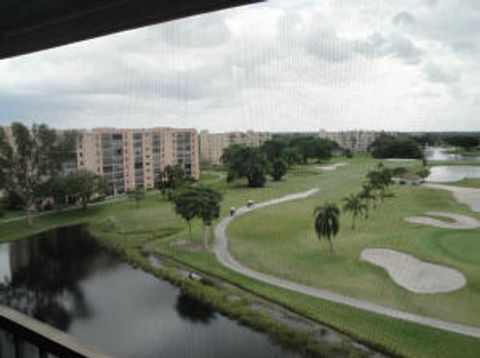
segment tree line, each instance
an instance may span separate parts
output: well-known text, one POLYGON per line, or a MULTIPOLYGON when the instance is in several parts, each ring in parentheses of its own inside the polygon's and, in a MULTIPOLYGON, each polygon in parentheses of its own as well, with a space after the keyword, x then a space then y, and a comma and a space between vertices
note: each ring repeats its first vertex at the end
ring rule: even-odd
POLYGON ((241 178, 246 178, 249 187, 262 187, 266 184, 268 174, 275 181, 280 181, 292 166, 296 164, 307 164, 309 159, 313 159, 319 162, 327 160, 331 158, 334 151, 339 149, 339 145, 330 140, 306 136, 292 137, 283 136, 267 141, 259 147, 250 147, 242 145, 233 145, 223 150, 222 161, 227 170, 227 181, 232 181, 241 178))
POLYGON ((62 206, 80 203, 84 210, 95 195, 102 195, 106 189, 106 184, 104 178, 89 172, 82 171, 66 176, 62 176, 62 166, 72 155, 76 147, 76 132, 70 131, 59 137, 54 130, 43 124, 39 125, 33 125, 29 128, 20 123, 12 123, 11 128, 11 138, 7 136, 6 130, 0 127, 0 191, 5 196, 4 200, 12 206, 21 207, 26 211, 27 223, 32 225, 32 211, 47 206, 54 206, 60 209, 62 206))
POLYGON ((433 146, 448 145, 461 148, 468 151, 480 146, 480 133, 464 133, 435 132, 431 133, 423 133, 419 135, 409 135, 408 137, 414 140, 422 146, 433 146))

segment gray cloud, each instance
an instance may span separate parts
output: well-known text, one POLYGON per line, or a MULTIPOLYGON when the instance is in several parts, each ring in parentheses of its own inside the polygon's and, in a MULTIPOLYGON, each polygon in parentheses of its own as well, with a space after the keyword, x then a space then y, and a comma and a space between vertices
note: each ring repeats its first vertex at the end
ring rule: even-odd
POLYGON ((394 24, 398 26, 408 26, 412 25, 416 23, 415 17, 411 14, 410 13, 405 11, 402 11, 398 13, 392 18, 393 25, 394 24))
POLYGON ((341 2, 283 1, 279 0, 190 18, 127 32, 32 55, 0 62, 0 124, 13 120, 40 121, 63 127, 111 125, 126 126, 191 126, 216 130, 243 129, 296 130, 316 130, 320 127, 333 128, 363 127, 381 129, 428 129, 436 120, 446 129, 472 128, 472 115, 480 110, 478 99, 480 77, 477 26, 480 18, 478 2, 465 0, 465 9, 452 0, 438 1, 416 0, 372 6, 369 0, 341 2))
POLYGON ((429 81, 436 83, 445 83, 449 84, 459 82, 461 79, 460 73, 454 69, 448 70, 434 63, 428 63, 424 65, 423 69, 429 81))

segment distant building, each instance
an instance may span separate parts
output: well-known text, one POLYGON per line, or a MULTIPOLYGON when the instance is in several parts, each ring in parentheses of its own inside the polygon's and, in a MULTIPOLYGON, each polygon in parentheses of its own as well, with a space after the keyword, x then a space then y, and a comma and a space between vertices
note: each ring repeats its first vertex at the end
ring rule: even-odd
POLYGON ((377 131, 361 130, 335 131, 328 132, 324 129, 319 130, 319 138, 329 139, 335 142, 345 149, 349 149, 355 152, 367 152, 369 147, 382 132, 377 131))
POLYGON ((200 176, 198 145, 198 137, 195 129, 156 128, 150 129, 131 129, 97 128, 90 131, 81 131, 79 140, 77 144, 77 165, 79 170, 88 170, 106 178, 112 194, 121 193, 139 186, 146 188, 153 188, 160 179, 160 173, 168 165, 180 165, 186 174, 196 179, 200 176))
MULTIPOLYGON (((69 175, 75 173, 79 170, 86 170, 105 177, 112 194, 122 193, 139 186, 146 188, 153 188, 160 179, 160 173, 166 166, 180 165, 186 174, 196 179, 200 178, 198 136, 196 129, 157 128, 147 129, 96 128, 92 130, 77 130, 78 138, 72 148, 67 148, 63 156, 61 175, 69 175)), ((11 127, 3 127, 7 137, 11 144, 15 146, 11 127)), ((62 140, 67 131, 57 130, 56 132, 58 141, 62 140)))
POLYGON ((255 147, 259 147, 265 142, 271 139, 271 134, 267 132, 260 132, 250 131, 242 132, 210 133, 206 130, 201 131, 199 136, 200 146, 200 162, 212 165, 216 165, 220 164, 223 150, 231 145, 237 144, 255 147))

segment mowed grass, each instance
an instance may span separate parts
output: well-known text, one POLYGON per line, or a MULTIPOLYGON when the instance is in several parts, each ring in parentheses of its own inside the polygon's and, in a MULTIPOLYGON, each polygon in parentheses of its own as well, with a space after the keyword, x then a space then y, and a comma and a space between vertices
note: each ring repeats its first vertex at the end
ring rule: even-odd
POLYGON ((153 233, 170 229, 178 231, 185 228, 185 224, 173 211, 170 203, 165 200, 158 192, 154 194, 145 196, 138 208, 133 200, 118 200, 90 207, 85 212, 80 209, 47 214, 33 219, 33 225, 29 227, 23 220, 4 223, 0 222, 0 242, 14 240, 43 231, 59 227, 80 224, 88 224, 94 234, 110 231, 123 234, 148 233, 153 233))
POLYGON ((378 303, 386 306, 424 315, 480 327, 480 263, 474 258, 480 255, 480 230, 454 231, 406 223, 403 217, 423 214, 427 211, 444 211, 465 214, 480 219, 480 215, 471 211, 465 206, 457 203, 448 192, 413 186, 396 186, 392 189, 395 196, 371 211, 370 219, 358 218, 355 232, 350 229, 351 215, 342 213, 340 234, 334 240, 335 256, 328 258, 326 241, 319 242, 313 228, 313 211, 316 205, 329 201, 342 205, 341 198, 359 189, 361 179, 367 170, 364 166, 355 164, 320 178, 316 184, 321 190, 312 198, 260 209, 235 220, 228 229, 230 250, 237 259, 248 267, 280 277, 317 287, 324 288, 350 296, 378 303), (468 283, 466 287, 455 292, 439 294, 414 294, 395 284, 383 269, 358 260, 363 248, 390 248, 409 253, 418 258, 456 268, 466 276, 468 283))
MULTIPOLYGON (((272 300, 312 319, 328 324, 357 338, 379 346, 400 355, 415 357, 457 357, 460 351, 463 357, 478 357, 480 350, 480 340, 385 317, 327 301, 317 299, 265 284, 228 270, 218 263, 213 253, 209 251, 190 252, 171 244, 178 235, 153 242, 149 245, 153 250, 191 266, 201 271, 222 278, 256 294, 272 300)), ((363 157, 357 157, 352 160, 336 159, 349 165, 334 172, 323 172, 311 166, 298 166, 281 182, 268 182, 266 187, 261 189, 247 189, 243 180, 228 184, 224 182, 214 184, 224 195, 222 215, 228 215, 229 206, 243 206, 249 198, 258 202, 317 187, 321 190, 314 198, 260 210, 251 214, 252 226, 245 230, 249 237, 254 232, 260 236, 249 249, 260 249, 260 252, 248 252, 254 255, 254 261, 274 264, 277 276, 285 273, 284 265, 296 264, 321 268, 322 259, 326 257, 326 243, 320 244, 314 236, 305 237, 301 234, 287 237, 284 231, 289 226, 289 216, 302 217, 309 229, 312 224, 312 207, 324 200, 322 194, 335 196, 340 192, 344 195, 359 188, 366 173, 377 165, 378 161, 363 157), (288 245, 282 247, 287 250, 278 255, 275 237, 283 237, 288 245), (265 231, 270 233, 270 243, 262 246, 265 231), (303 249, 310 252, 304 257, 297 246, 300 241, 303 249), (335 187, 344 189, 337 189, 337 194, 327 194, 335 187), (275 210, 264 218, 261 212, 275 210), (272 258, 280 260, 272 263, 272 258)), ((338 277, 348 275, 364 276, 365 272, 357 272, 355 265, 342 265, 351 258, 340 258, 340 250, 334 260, 338 260, 338 264, 333 273, 324 271, 309 275, 309 279, 316 275, 315 281, 332 274, 338 277)), ((437 193, 450 205, 458 206, 447 193, 430 190, 430 197, 425 205, 413 211, 415 215, 423 213, 438 200, 437 193)), ((379 269, 363 263, 361 271, 365 268, 372 274, 380 277, 379 286, 389 277, 379 269)), ((193 226, 194 239, 201 243, 202 226, 197 222, 193 226)), ((420 162, 400 164, 410 169, 418 166, 420 162)), ((372 215, 378 216, 390 203, 376 210, 372 215)), ((302 283, 305 275, 297 275, 296 279, 302 283)), ((445 247, 436 247, 431 250, 442 252, 445 247)), ((418 188, 408 187, 399 190, 421 190, 418 188)), ((386 162, 389 167, 399 166, 396 163, 386 162)), ((251 219, 247 216, 237 219, 241 226, 241 220, 251 219)), ((179 236, 186 238, 187 234, 184 230, 179 236)), ((240 244, 249 242, 249 238, 244 238, 240 244)), ((395 227, 383 229, 394 232, 395 227)), ((358 282, 353 283, 356 288, 362 285, 358 282)), ((391 285, 396 290, 404 294, 398 287, 391 285)), ((461 207, 464 213, 469 212, 467 208, 461 207)), ((297 268, 291 271, 306 272, 297 268)), ((379 297, 385 289, 376 293, 379 297)), ((242 262, 247 263, 246 258, 242 257, 242 262)), ((248 226, 245 221, 243 229, 248 226)), ((237 237, 233 241, 236 246, 237 237)), ((344 225, 350 225, 345 220, 344 225)))
POLYGON ((465 187, 480 188, 480 179, 478 178, 467 178, 456 182, 450 183, 447 184, 452 185, 463 187, 465 187))
MULTIPOLYGON (((82 223, 87 224, 94 235, 128 253, 139 255, 140 247, 144 244, 160 253, 201 271, 224 279, 244 289, 283 305, 305 316, 334 327, 359 339, 400 355, 415 357, 458 357, 478 357, 480 350, 480 340, 425 327, 403 321, 388 318, 375 314, 295 293, 253 280, 226 269, 219 264, 211 251, 190 252, 172 244, 177 238, 188 238, 188 233, 185 222, 176 216, 170 204, 157 194, 146 196, 138 210, 134 202, 129 200, 108 203, 90 208, 86 211, 72 211, 35 218, 33 227, 28 228, 23 221, 12 223, 0 223, 0 242, 12 240, 34 233, 58 227, 82 223)), ((257 202, 318 186, 321 190, 315 201, 337 183, 345 187, 345 194, 355 186, 359 185, 366 171, 375 167, 377 162, 369 158, 359 157, 352 160, 336 159, 349 164, 335 172, 323 172, 308 166, 299 166, 287 175, 286 180, 276 183, 269 181, 266 187, 261 189, 247 189, 243 180, 232 183, 218 182, 211 182, 212 177, 207 177, 202 180, 206 185, 211 185, 223 193, 222 215, 227 215, 230 206, 242 206, 251 198, 257 202)), ((430 249, 438 251, 440 256, 445 250, 453 257, 462 254, 454 243, 455 239, 450 236, 443 245, 430 249)), ((195 221, 193 227, 194 242, 202 243, 203 227, 199 221, 195 221)), ((320 256, 325 253, 325 246, 317 243, 316 247, 320 256)), ((280 221, 275 218, 270 222, 261 225, 278 226, 280 221)), ((469 253, 474 266, 475 257, 470 246, 469 253)), ((308 220, 312 219, 311 212, 307 212, 308 220)), ((384 207, 377 211, 374 215, 382 211, 384 207)))
POLYGON ((455 149, 450 151, 450 153, 467 156, 480 156, 480 147, 479 147, 468 150, 460 148, 455 149))

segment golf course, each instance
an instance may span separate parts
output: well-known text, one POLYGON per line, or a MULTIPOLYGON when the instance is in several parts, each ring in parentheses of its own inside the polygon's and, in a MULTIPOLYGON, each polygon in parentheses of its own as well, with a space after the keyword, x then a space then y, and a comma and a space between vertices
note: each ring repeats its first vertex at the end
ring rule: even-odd
MULTIPOLYGON (((456 222, 451 217, 429 216, 429 212, 449 213, 480 221, 480 214, 465 204, 459 203, 450 192, 422 186, 394 185, 390 187, 392 196, 372 204, 368 212, 357 217, 353 230, 351 213, 341 213, 339 234, 333 239, 334 254, 329 256, 327 242, 317 238, 313 224, 315 207, 329 201, 343 207, 343 198, 360 190, 368 171, 375 169, 380 161, 367 156, 358 156, 352 159, 336 158, 325 164, 312 163, 296 166, 279 182, 269 181, 264 188, 247 188, 243 179, 227 183, 222 172, 208 173, 200 182, 223 193, 220 220, 229 216, 230 207, 241 208, 250 200, 260 203, 292 194, 311 191, 309 196, 256 209, 234 218, 226 229, 229 252, 240 264, 254 271, 314 288, 325 290, 392 309, 476 328, 480 327, 480 244, 478 228, 446 228, 407 221, 408 217, 428 217, 447 223, 456 222), (414 261, 446 270, 459 280, 456 284, 437 287, 434 281, 419 289, 395 280, 395 268, 374 264, 361 255, 371 249, 383 249, 406 255, 414 261)), ((444 357, 476 357, 480 351, 480 339, 389 317, 332 301, 317 298, 260 281, 224 267, 213 252, 214 240, 212 229, 208 250, 203 247, 203 225, 198 219, 192 222, 193 242, 189 242, 188 226, 174 211, 172 205, 160 193, 152 192, 137 205, 126 198, 89 207, 86 211, 72 210, 35 217, 33 226, 29 227, 22 221, 0 222, 0 241, 9 241, 57 227, 88 223, 90 232, 101 241, 113 246, 132 260, 142 260, 140 253, 145 251, 157 254, 203 273, 226 281, 237 287, 287 308, 312 320, 331 327, 382 351, 402 356, 429 357, 436 355, 444 357), (178 244, 188 241, 188 245, 178 244)), ((421 164, 417 161, 400 163, 385 161, 385 166, 415 168, 421 164)))

